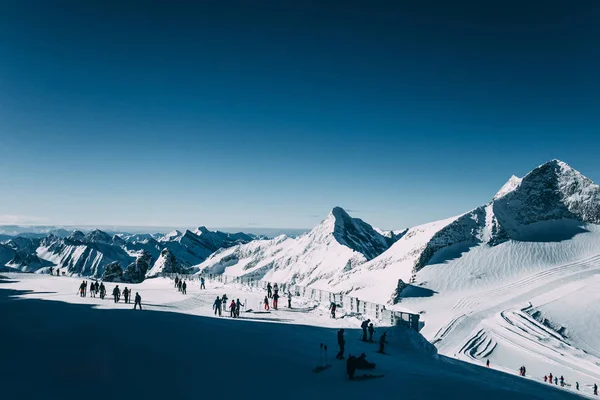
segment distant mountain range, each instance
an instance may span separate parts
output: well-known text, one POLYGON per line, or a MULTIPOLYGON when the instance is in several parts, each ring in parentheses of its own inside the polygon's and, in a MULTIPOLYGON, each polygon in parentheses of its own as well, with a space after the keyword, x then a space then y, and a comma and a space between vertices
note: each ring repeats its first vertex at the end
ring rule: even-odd
POLYGON ((111 274, 119 278, 118 267, 126 277, 135 276, 134 280, 141 280, 159 259, 162 252, 167 248, 177 271, 186 271, 189 267, 201 263, 207 257, 219 249, 249 242, 259 237, 249 234, 212 231, 202 226, 193 231, 187 230, 183 232, 175 231, 165 235, 149 234, 110 234, 98 229, 85 233, 78 230, 70 232, 60 229, 48 229, 47 233, 35 232, 21 232, 16 236, 5 235, 0 243, 0 267, 9 271, 36 272, 44 273, 49 271, 51 267, 65 273, 102 278, 107 266, 111 265, 111 274), (143 269, 140 260, 149 265, 143 269))

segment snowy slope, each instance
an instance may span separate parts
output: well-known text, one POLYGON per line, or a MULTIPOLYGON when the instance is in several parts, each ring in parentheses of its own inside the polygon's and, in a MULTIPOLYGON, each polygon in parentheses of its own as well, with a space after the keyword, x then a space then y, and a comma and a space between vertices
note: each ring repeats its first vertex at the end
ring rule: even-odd
POLYGON ((386 250, 393 243, 391 239, 382 235, 362 220, 352 218, 341 208, 335 207, 319 225, 309 232, 295 239, 281 236, 271 240, 258 240, 217 252, 197 267, 204 273, 224 273, 240 276, 251 276, 306 285, 325 281, 345 270, 349 271, 386 250))
MULTIPOLYGON (((388 329, 388 355, 375 354, 375 345, 356 341, 358 320, 351 319, 332 320, 319 310, 305 309, 279 311, 260 315, 243 312, 240 319, 212 317, 211 306, 214 297, 226 291, 232 297, 250 298, 255 293, 245 293, 238 288, 211 284, 203 291, 190 284, 186 297, 174 290, 171 280, 157 279, 130 286, 133 292, 141 293, 144 310, 133 312, 131 304, 113 303, 111 298, 104 299, 74 296, 72 290, 80 284, 79 279, 10 274, 9 278, 0 280, 0 299, 4 320, 20 322, 7 324, 0 332, 1 341, 12 344, 4 347, 0 373, 3 397, 14 399, 80 399, 83 392, 88 400, 112 398, 153 399, 202 397, 236 399, 262 398, 267 393, 293 400, 341 398, 346 400, 372 398, 489 400, 576 399, 573 390, 563 390, 526 379, 432 355, 431 350, 414 332, 401 329, 388 329), (382 379, 350 382, 345 374, 345 362, 334 359, 336 330, 346 328, 346 352, 357 355, 364 351, 368 360, 376 363, 375 373, 386 374, 382 379), (332 367, 318 374, 312 372, 313 367, 328 361, 332 367), (320 356, 320 343, 328 345, 328 352, 320 356), (81 354, 92 361, 81 364, 81 354), (97 384, 90 386, 90 375, 97 384)), ((582 387, 588 394, 592 381, 582 381, 582 387)), ((114 286, 110 283, 107 287, 109 294, 114 286)))

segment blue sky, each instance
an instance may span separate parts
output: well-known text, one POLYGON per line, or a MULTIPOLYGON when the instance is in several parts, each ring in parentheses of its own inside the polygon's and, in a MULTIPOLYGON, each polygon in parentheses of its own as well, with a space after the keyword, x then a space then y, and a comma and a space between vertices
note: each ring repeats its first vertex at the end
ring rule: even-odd
POLYGON ((337 205, 383 229, 402 228, 462 213, 488 201, 512 173, 520 176, 549 159, 561 158, 595 181, 600 181, 599 133, 600 121, 600 7, 592 2, 501 3, 496 6, 440 1, 408 6, 395 2, 201 2, 197 4, 144 1, 28 1, 0 1, 0 208, 0 222, 27 223, 310 228, 337 205))

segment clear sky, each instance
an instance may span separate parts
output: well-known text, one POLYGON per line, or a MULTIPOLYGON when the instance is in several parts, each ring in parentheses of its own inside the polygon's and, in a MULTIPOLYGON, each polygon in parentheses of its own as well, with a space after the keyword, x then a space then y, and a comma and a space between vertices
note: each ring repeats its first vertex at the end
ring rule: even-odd
POLYGON ((0 222, 15 223, 309 228, 336 205, 382 229, 397 229, 456 215, 487 202, 513 173, 520 176, 549 159, 560 158, 598 183, 600 173, 600 3, 588 1, 451 2, 446 0, 409 2, 297 1, 102 1, 0 0, 0 222))

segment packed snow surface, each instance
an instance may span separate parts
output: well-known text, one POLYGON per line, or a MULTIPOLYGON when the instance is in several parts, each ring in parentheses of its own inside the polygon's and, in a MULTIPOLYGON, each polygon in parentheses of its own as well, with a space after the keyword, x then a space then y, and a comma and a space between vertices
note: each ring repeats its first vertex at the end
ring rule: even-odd
MULTIPOLYGON (((211 397, 232 398, 261 398, 270 393, 290 399, 325 398, 361 399, 368 398, 436 399, 449 397, 467 400, 494 399, 542 399, 547 400, 577 398, 572 389, 561 389, 540 383, 537 378, 523 378, 484 368, 437 356, 416 332, 398 328, 376 327, 378 336, 385 329, 388 333, 388 356, 375 353, 376 344, 361 343, 356 327, 361 321, 352 316, 335 320, 328 318, 326 308, 295 297, 292 309, 282 308, 267 314, 253 313, 264 294, 239 286, 230 286, 208 282, 207 289, 200 290, 196 281, 189 285, 187 296, 177 292, 170 280, 158 278, 127 286, 142 296, 143 311, 134 311, 132 304, 114 303, 112 298, 79 297, 76 292, 80 279, 40 275, 6 274, 0 278, 0 305, 4 323, 0 338, 4 344, 0 366, 0 387, 5 398, 33 399, 44 398, 81 399, 131 398, 150 399, 211 397), (345 373, 345 361, 335 360, 337 328, 346 328, 346 354, 365 352, 368 360, 376 363, 375 373, 385 374, 384 378, 362 381, 349 381, 345 373), (214 317, 211 308, 214 297, 224 295, 246 302, 240 319, 214 317), (331 363, 332 367, 320 373, 313 373, 312 369, 321 363, 331 363), (328 345, 327 361, 320 352, 320 343, 328 345)), ((107 284, 108 293, 112 292, 114 284, 107 284)))

